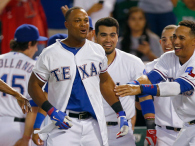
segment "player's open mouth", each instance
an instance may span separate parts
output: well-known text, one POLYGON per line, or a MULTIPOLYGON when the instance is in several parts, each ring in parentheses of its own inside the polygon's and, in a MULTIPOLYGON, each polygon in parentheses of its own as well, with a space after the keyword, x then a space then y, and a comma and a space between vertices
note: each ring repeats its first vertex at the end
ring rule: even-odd
POLYGON ((79 31, 83 34, 87 33, 86 29, 84 29, 79 31))
POLYGON ((111 45, 107 45, 109 44, 105 45, 102 46, 105 46, 107 48, 111 48, 113 46, 111 45))
POLYGON ((175 52, 179 52, 181 49, 182 51, 181 47, 175 47, 175 52))
POLYGON ((171 50, 173 48, 165 48, 165 50, 171 50))

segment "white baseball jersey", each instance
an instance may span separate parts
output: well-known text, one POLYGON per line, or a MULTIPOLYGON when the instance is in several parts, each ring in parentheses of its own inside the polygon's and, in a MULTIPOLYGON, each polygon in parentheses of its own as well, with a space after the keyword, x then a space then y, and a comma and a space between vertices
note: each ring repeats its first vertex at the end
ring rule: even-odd
MULTIPOLYGON (((33 68, 35 63, 35 61, 22 53, 16 52, 10 52, 0 56, 0 76, 3 81, 15 89, 29 99, 30 97, 28 93, 28 82, 33 68)), ((13 96, 1 92, 0 95, 0 116, 2 116, 17 117, 22 118, 26 116, 22 111, 16 100, 13 96)))
MULTIPOLYGON (((137 79, 138 77, 142 75, 144 70, 144 66, 143 62, 139 58, 135 56, 124 52, 119 50, 120 49, 116 49, 116 54, 115 58, 111 64, 109 66, 107 71, 109 73, 116 85, 120 85, 125 84, 132 81, 137 79)), ((124 110, 125 110, 127 119, 131 119, 135 114, 135 96, 128 96, 120 98, 120 100, 124 110)), ((117 116, 113 109, 111 108, 107 102, 103 99, 104 111, 106 117, 106 121, 117 121, 117 116)))
POLYGON ((71 52, 65 49, 61 45, 58 39, 57 42, 45 49, 39 57, 33 70, 35 74, 40 80, 44 82, 48 81, 48 99, 53 106, 62 111, 65 111, 71 92, 76 73, 76 67, 77 67, 88 96, 97 118, 99 124, 101 136, 102 136, 103 145, 108 145, 106 126, 106 123, 104 114, 102 101, 99 84, 100 84, 99 74, 106 72, 107 66, 107 57, 105 56, 105 52, 103 48, 99 45, 87 40, 86 41, 83 47, 79 50, 77 54, 75 55, 71 52))
MULTIPOLYGON (((176 56, 174 51, 170 51, 162 55, 157 63, 154 68, 155 68, 154 71, 155 71, 165 80, 168 78, 174 80, 178 78, 179 78, 185 81, 194 87, 195 87, 195 78, 194 73, 195 73, 193 69, 195 68, 195 55, 194 53, 191 57, 185 64, 181 65, 179 61, 179 58, 176 56), (192 71, 192 74, 189 73, 189 71, 192 71)), ((192 90, 173 97, 172 99, 175 110, 178 115, 182 120, 182 121, 187 122, 194 120, 195 120, 195 97, 194 90, 192 90)))
MULTIPOLYGON (((183 123, 183 121, 178 117, 177 113, 176 113, 172 103, 172 98, 170 97, 158 97, 154 96, 155 114, 155 122, 157 125, 164 126, 178 127, 178 128, 182 127, 183 123)), ((147 73, 154 69, 155 64, 159 61, 159 59, 155 59, 155 60, 151 62, 146 64, 145 67, 147 73)), ((168 78, 166 82, 169 82, 168 78)))

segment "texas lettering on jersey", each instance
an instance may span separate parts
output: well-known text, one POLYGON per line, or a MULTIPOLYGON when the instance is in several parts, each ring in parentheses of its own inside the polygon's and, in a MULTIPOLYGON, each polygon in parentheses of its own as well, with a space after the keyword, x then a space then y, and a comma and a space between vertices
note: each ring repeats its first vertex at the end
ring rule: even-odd
MULTIPOLYGON (((98 67, 96 67, 95 63, 91 62, 90 64, 84 64, 80 66, 78 66, 78 69, 81 73, 81 78, 82 80, 93 76, 99 75, 100 73, 102 62, 101 64, 100 62, 98 67), (88 71, 87 69, 87 65, 90 65, 90 69, 88 71)), ((70 66, 66 66, 64 67, 58 68, 54 70, 53 69, 50 73, 56 78, 56 81, 62 81, 71 79, 70 70, 70 66)))

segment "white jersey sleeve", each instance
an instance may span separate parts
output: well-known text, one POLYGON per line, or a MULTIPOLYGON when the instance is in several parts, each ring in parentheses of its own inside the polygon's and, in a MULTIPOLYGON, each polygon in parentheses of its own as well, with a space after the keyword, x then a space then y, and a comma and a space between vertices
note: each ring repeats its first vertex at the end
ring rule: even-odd
POLYGON ((101 73, 102 73, 106 72, 108 67, 107 63, 108 61, 106 55, 105 56, 102 61, 101 68, 101 73))
POLYGON ((44 53, 46 51, 44 50, 45 51, 41 54, 36 62, 35 67, 34 65, 33 71, 37 77, 37 78, 43 82, 47 82, 48 79, 50 74, 48 67, 48 60, 44 53))

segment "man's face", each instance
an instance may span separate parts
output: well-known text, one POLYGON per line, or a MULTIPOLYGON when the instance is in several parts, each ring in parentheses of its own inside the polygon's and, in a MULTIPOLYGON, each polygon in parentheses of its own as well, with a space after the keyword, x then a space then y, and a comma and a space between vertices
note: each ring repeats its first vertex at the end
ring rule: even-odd
POLYGON ((74 37, 74 38, 79 40, 82 39, 86 39, 87 37, 87 36, 89 29, 89 22, 87 13, 82 9, 75 9, 74 11, 73 9, 68 18, 68 20, 66 20, 65 25, 68 29, 68 34, 69 38, 70 36, 74 37))
POLYGON ((190 35, 191 28, 183 26, 178 26, 175 31, 173 35, 173 45, 175 52, 176 55, 181 59, 183 59, 188 60, 192 55, 194 51, 194 38, 191 33, 190 35))
POLYGON ((173 34, 175 30, 176 29, 167 29, 163 31, 161 37, 160 43, 164 52, 172 51, 174 49, 172 44, 173 34))
POLYGON ((99 31, 95 38, 95 41, 99 44, 104 48, 107 55, 111 54, 115 49, 116 45, 118 41, 118 39, 117 28, 115 26, 109 27, 101 25, 100 27, 99 25, 99 31))

